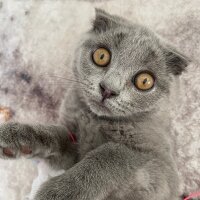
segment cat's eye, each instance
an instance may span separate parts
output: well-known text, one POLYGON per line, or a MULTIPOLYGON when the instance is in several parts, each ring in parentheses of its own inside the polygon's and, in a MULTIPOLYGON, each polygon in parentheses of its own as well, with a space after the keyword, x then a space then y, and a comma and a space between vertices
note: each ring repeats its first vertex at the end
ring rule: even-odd
POLYGON ((149 90, 153 88, 155 81, 155 79, 151 73, 146 72, 142 72, 138 74, 137 74, 134 79, 134 83, 136 88, 143 91, 149 90))
POLYGON ((101 67, 106 67, 109 63, 111 59, 111 54, 109 50, 105 48, 102 47, 97 49, 93 52, 92 56, 93 62, 97 65, 101 67))

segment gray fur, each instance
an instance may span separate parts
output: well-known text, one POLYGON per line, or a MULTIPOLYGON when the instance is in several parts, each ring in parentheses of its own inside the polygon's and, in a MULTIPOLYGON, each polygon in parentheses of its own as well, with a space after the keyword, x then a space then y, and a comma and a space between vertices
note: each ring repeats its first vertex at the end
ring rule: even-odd
POLYGON ((110 15, 103 11, 97 10, 92 29, 84 35, 76 51, 74 66, 74 74, 76 81, 73 86, 67 92, 60 110, 58 125, 39 126, 12 123, 1 125, 0 130, 1 157, 5 158, 2 152, 5 147, 9 147, 16 153, 14 157, 22 155, 20 149, 24 146, 30 146, 33 151, 28 157, 41 156, 55 168, 64 168, 66 173, 52 179, 44 184, 36 196, 34 200, 134 200, 138 199, 145 200, 149 199, 156 200, 178 199, 179 185, 177 171, 169 138, 170 122, 168 111, 169 98, 177 75, 181 74, 189 62, 186 57, 174 50, 151 31, 140 25, 132 24, 124 19, 110 15), (132 82, 133 77, 141 70, 148 70, 153 72, 156 77, 156 84, 152 90, 145 92, 137 91, 132 82), (98 47, 104 45, 112 51, 112 60, 107 68, 99 68, 92 62, 91 53, 98 47), (101 82, 120 95, 105 100, 104 108, 97 103, 101 101, 101 95, 99 86, 101 82), (67 137, 68 130, 75 133, 78 140, 77 144, 71 143, 67 137))

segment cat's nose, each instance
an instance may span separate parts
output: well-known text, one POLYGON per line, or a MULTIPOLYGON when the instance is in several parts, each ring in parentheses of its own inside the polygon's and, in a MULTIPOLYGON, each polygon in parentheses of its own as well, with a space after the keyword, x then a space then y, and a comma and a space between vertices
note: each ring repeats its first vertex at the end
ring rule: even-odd
POLYGON ((102 98, 101 102, 103 103, 105 100, 105 99, 113 97, 118 95, 118 93, 108 88, 105 84, 101 82, 99 85, 102 96, 102 98))

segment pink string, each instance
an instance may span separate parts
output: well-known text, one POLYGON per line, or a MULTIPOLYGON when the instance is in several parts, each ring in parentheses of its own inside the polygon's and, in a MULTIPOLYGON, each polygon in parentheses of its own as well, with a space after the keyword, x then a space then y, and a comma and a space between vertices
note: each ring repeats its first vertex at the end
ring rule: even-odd
POLYGON ((72 143, 75 144, 77 143, 77 140, 76 135, 71 132, 69 132, 69 138, 72 143))
POLYGON ((184 199, 184 200, 188 200, 196 197, 200 197, 200 192, 196 192, 189 195, 189 196, 184 199))

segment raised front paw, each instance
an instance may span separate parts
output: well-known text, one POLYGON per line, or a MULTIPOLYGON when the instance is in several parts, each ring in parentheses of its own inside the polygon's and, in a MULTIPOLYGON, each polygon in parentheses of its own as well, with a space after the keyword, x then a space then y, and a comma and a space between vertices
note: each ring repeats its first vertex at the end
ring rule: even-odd
POLYGON ((72 170, 70 170, 65 173, 59 176, 57 176, 49 180, 45 183, 42 186, 37 193, 34 199, 35 200, 87 200, 93 200, 97 198, 94 198, 95 189, 94 191, 90 191, 89 183, 85 184, 83 184, 83 179, 76 175, 75 176, 76 172, 72 170))
POLYGON ((29 157, 32 153, 32 149, 31 138, 30 139, 31 134, 28 134, 32 131, 33 131, 30 126, 17 123, 7 123, 0 126, 0 158, 15 158, 20 156, 21 155, 25 155, 25 156, 29 155, 29 157))

